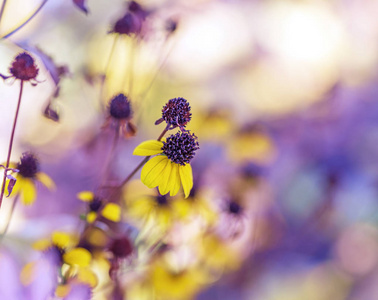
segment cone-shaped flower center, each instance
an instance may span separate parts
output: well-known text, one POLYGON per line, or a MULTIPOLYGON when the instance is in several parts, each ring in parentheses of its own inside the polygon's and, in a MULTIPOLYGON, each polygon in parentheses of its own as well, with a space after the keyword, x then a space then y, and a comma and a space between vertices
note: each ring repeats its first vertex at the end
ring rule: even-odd
POLYGON ((110 115, 113 117, 117 119, 124 119, 129 118, 131 114, 131 110, 130 103, 127 97, 123 94, 120 94, 116 96, 110 101, 110 115))
POLYGON ((10 73, 17 79, 24 80, 28 80, 35 79, 37 76, 39 71, 36 65, 35 64, 34 60, 29 54, 25 53, 20 53, 15 59, 12 63, 11 67, 10 68, 10 73))
POLYGON ((175 127, 179 126, 182 127, 186 125, 191 119, 191 115, 192 115, 190 111, 191 109, 187 100, 181 97, 178 98, 170 99, 167 104, 163 107, 162 112, 162 117, 165 121, 166 123, 174 126, 175 127))
POLYGON ((22 156, 19 163, 18 162, 17 168, 19 171, 20 175, 27 178, 31 178, 35 177, 39 170, 39 164, 37 158, 31 153, 27 152, 22 154, 22 156))
POLYGON ((199 149, 199 145, 197 139, 195 135, 188 132, 179 132, 174 135, 169 136, 165 142, 164 141, 162 149, 164 154, 173 162, 182 165, 189 163, 194 156, 197 149, 199 149))

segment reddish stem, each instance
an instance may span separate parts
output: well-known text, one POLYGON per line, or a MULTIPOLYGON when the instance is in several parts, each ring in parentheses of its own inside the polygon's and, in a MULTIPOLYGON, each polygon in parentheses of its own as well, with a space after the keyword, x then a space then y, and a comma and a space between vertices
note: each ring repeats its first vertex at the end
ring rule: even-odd
POLYGON ((14 119, 12 131, 9 144, 7 160, 6 165, 6 167, 4 171, 4 175, 1 192, 0 197, 0 209, 1 207, 5 189, 6 181, 6 177, 10 162, 10 158, 11 156, 14 138, 18 117, 21 101, 24 83, 23 79, 20 82, 20 89, 17 107, 14 119))

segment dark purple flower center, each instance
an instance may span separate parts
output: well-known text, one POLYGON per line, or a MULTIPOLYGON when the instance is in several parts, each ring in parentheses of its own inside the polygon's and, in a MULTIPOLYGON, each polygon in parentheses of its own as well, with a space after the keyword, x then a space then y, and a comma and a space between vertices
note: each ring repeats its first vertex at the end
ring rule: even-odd
POLYGON ((163 108, 162 111, 162 119, 168 124, 172 125, 173 129, 175 127, 184 127, 191 119, 191 108, 188 101, 185 99, 181 97, 178 98, 170 99, 163 108))
POLYGON ((126 237, 120 237, 122 238, 115 239, 110 246, 109 250, 113 253, 115 257, 120 258, 124 258, 128 256, 132 253, 133 249, 133 247, 131 241, 126 237))
POLYGON ((175 134, 170 136, 169 136, 165 142, 164 141, 162 149, 164 154, 173 162, 182 165, 189 163, 194 156, 197 149, 199 149, 199 144, 195 135, 188 132, 179 132, 175 134))
POLYGON ((19 163, 17 165, 17 169, 19 170, 19 174, 24 177, 27 178, 33 178, 35 177, 39 170, 39 164, 37 159, 32 153, 28 152, 24 153, 23 153, 19 163))
POLYGON ((15 59, 12 63, 11 67, 10 68, 10 73, 17 79, 28 81, 27 80, 35 79, 37 76, 39 71, 36 65, 35 64, 34 60, 29 54, 25 53, 20 53, 15 59))
POLYGON ((228 210, 231 214, 235 214, 235 215, 239 214, 242 210, 242 208, 237 202, 233 201, 231 201, 228 206, 228 210))
POLYGON ((92 200, 89 204, 89 209, 94 212, 97 212, 100 208, 102 205, 102 200, 100 198, 96 197, 94 197, 93 202, 92 200))
POLYGON ((139 33, 141 29, 142 23, 142 22, 141 18, 136 15, 129 12, 127 12, 124 16, 117 20, 113 28, 112 32, 120 34, 124 34, 129 35, 135 33, 139 33))
POLYGON ((116 96, 110 101, 110 114, 113 118, 120 119, 126 119, 130 117, 131 115, 131 108, 130 103, 127 97, 123 94, 120 94, 116 96))
POLYGON ((168 205, 168 201, 166 197, 167 196, 162 195, 158 195, 157 197, 156 195, 156 203, 157 201, 158 205, 163 206, 168 205))

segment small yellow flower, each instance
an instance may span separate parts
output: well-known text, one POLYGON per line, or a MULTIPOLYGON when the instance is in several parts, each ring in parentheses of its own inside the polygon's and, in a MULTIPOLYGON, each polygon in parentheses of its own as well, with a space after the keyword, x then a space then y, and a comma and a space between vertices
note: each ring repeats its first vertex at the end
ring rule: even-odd
POLYGON ((189 163, 194 156, 196 150, 199 149, 196 135, 186 132, 179 132, 174 135, 169 136, 166 141, 157 141, 151 140, 143 142, 135 148, 133 155, 148 156, 157 155, 149 160, 144 166, 141 172, 141 180, 147 187, 151 188, 158 187, 161 194, 164 195, 169 192, 171 196, 177 195, 181 185, 182 185, 186 199, 188 197, 193 185, 193 180, 192 169, 189 163))
POLYGON ((104 205, 104 201, 100 198, 96 196, 93 192, 87 191, 83 191, 77 194, 77 198, 84 202, 89 203, 89 211, 86 217, 87 223, 93 223, 97 218, 98 214, 101 214, 105 218, 111 221, 115 222, 119 222, 121 219, 121 209, 119 205, 114 203, 108 203, 104 205))
MULTIPOLYGON (((55 185, 51 178, 46 174, 39 171, 39 163, 36 157, 31 153, 27 152, 22 155, 19 164, 11 164, 10 167, 20 170, 15 175, 17 180, 13 188, 12 195, 19 195, 21 202, 25 205, 32 205, 36 198, 37 193, 35 183, 36 185, 36 180, 40 182, 50 190, 55 188, 55 185)), ((9 181, 7 182, 6 190, 8 190, 9 181)))

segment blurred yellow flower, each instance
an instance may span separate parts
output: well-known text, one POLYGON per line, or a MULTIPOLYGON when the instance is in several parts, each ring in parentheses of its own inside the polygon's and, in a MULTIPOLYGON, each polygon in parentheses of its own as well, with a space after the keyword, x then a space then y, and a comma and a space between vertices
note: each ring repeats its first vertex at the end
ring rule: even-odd
MULTIPOLYGON (((40 182, 50 190, 55 188, 55 185, 51 178, 46 174, 39 171, 39 163, 36 157, 31 153, 27 152, 22 155, 19 164, 11 163, 9 167, 20 170, 14 175, 17 180, 14 186, 12 191, 12 195, 19 196, 21 201, 25 205, 32 205, 36 199, 37 193, 35 184, 38 180, 40 182)), ((9 181, 7 181, 6 186, 7 191, 9 187, 9 181)))
POLYGON ((119 222, 121 219, 121 209, 119 205, 115 203, 106 203, 104 206, 104 200, 96 196, 93 192, 89 191, 83 191, 77 194, 77 198, 84 202, 87 202, 89 205, 89 211, 86 216, 86 221, 89 223, 93 223, 97 218, 98 214, 111 221, 115 222, 119 222))
POLYGON ((199 268, 195 266, 179 270, 174 270, 164 263, 158 262, 153 265, 150 274, 150 280, 156 295, 158 299, 175 300, 182 300, 193 299, 194 297, 209 281, 208 275, 199 268))

